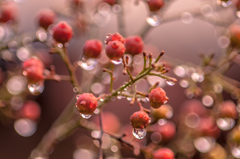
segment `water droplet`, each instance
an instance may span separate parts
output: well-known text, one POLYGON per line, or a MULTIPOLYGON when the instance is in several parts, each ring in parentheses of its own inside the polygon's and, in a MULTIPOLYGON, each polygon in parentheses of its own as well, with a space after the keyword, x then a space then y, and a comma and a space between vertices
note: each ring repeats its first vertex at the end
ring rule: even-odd
POLYGON ((94 114, 99 114, 100 112, 101 111, 97 108, 94 112, 94 114))
POLYGON ((192 128, 196 128, 199 124, 200 120, 199 116, 195 113, 191 113, 187 114, 187 116, 185 118, 185 123, 188 127, 192 128))
POLYGON ((117 99, 120 99, 118 100, 122 99, 122 97, 120 94, 118 97, 117 95, 117 99))
POLYGON ((141 98, 141 101, 144 102, 148 102, 149 100, 149 98, 145 97, 147 98, 141 98))
POLYGON ((110 60, 113 64, 118 65, 122 63, 122 58, 121 58, 117 60, 110 60))
POLYGON ((215 140, 213 138, 209 137, 200 137, 194 140, 194 145, 199 152, 205 153, 209 151, 213 148, 215 144, 215 140))
POLYGON ((57 47, 59 48, 63 48, 63 44, 59 43, 57 43, 57 47))
POLYGON ((165 125, 167 122, 167 120, 165 119, 159 119, 158 122, 159 125, 165 125))
POLYGON ((162 138, 161 134, 157 132, 154 132, 153 134, 152 132, 151 139, 153 143, 157 143, 161 142, 162 138))
POLYGON ((217 0, 217 3, 223 7, 228 7, 232 2, 232 0, 217 0))
MULTIPOLYGON (((160 77, 156 76, 147 76, 147 79, 149 83, 151 86, 155 85, 156 82, 159 82, 160 83, 159 86, 160 87, 162 88, 166 86, 166 80, 160 77)), ((152 71, 152 73, 156 73, 158 72, 152 71)))
POLYGON ((198 73, 192 73, 191 77, 194 82, 198 82, 199 81, 199 77, 200 77, 198 73))
POLYGON ((237 147, 233 147, 231 151, 233 156, 236 158, 240 158, 240 146, 235 146, 237 147))
POLYGON ((142 139, 146 136, 147 132, 145 128, 133 128, 132 132, 134 137, 138 139, 142 139))
POLYGON ((74 87, 73 90, 74 93, 76 93, 80 90, 76 87, 74 87))
POLYGON ((203 5, 201 8, 201 12, 204 16, 208 16, 212 14, 213 12, 213 10, 211 6, 207 4, 203 5))
POLYGON ((179 83, 181 87, 186 88, 189 86, 189 82, 186 80, 181 80, 179 83))
POLYGON ((17 51, 16 54, 19 60, 24 61, 28 60, 30 58, 31 54, 29 50, 28 49, 24 47, 20 47, 17 51))
POLYGON ((202 103, 207 107, 211 107, 213 105, 214 101, 212 97, 208 95, 205 95, 202 99, 202 103))
POLYGON ((181 21, 185 24, 190 24, 191 23, 193 18, 191 14, 187 12, 185 12, 181 14, 181 21))
POLYGON ((28 137, 34 134, 37 128, 36 123, 29 119, 19 119, 15 121, 14 124, 14 128, 16 132, 20 135, 24 137, 28 137))
POLYGON ((123 10, 122 9, 120 5, 116 4, 114 6, 113 4, 112 10, 113 12, 118 14, 119 13, 123 10))
POLYGON ((151 119, 150 117, 148 123, 151 123, 151 119))
POLYGON ((85 119, 87 119, 91 117, 91 114, 84 114, 80 113, 81 116, 85 119))
POLYGON ((175 84, 175 82, 171 80, 166 80, 166 83, 170 86, 176 85, 175 84))
POLYGON ((77 62, 79 63, 77 64, 85 70, 91 70, 95 68, 98 63, 98 60, 97 59, 89 58, 87 59, 83 58, 82 61, 77 62))
POLYGON ((13 95, 17 95, 21 93, 25 90, 27 81, 26 80, 23 76, 14 76, 8 80, 7 85, 7 89, 9 93, 13 95))
POLYGON ((39 41, 43 42, 47 40, 47 33, 45 29, 41 28, 39 28, 36 32, 36 36, 39 40, 39 41))
POLYGON ((98 13, 99 13, 105 16, 109 16, 111 12, 111 7, 106 3, 101 3, 99 4, 97 10, 98 8, 98 13))
POLYGON ((225 36, 220 36, 218 39, 218 45, 222 48, 227 48, 228 47, 230 42, 229 38, 228 38, 225 36))
POLYGON ((111 151, 113 152, 117 152, 118 150, 118 146, 114 145, 112 146, 111 147, 111 151))
POLYGON ((167 100, 165 100, 164 103, 165 104, 169 101, 167 100))
POLYGON ((154 13, 150 13, 148 17, 146 19, 147 23, 151 26, 155 27, 159 25, 160 25, 160 24, 162 20, 158 14, 154 13))
POLYGON ((185 77, 186 73, 185 69, 183 68, 185 67, 179 66, 178 66, 174 68, 173 72, 179 77, 185 77))
POLYGON ((91 91, 95 94, 100 94, 104 92, 105 88, 105 87, 102 83, 96 82, 97 83, 93 83, 91 86, 91 91))
POLYGON ((222 130, 229 130, 234 127, 235 123, 235 120, 231 118, 219 118, 218 120, 217 118, 217 123, 218 127, 222 130))
POLYGON ((42 80, 41 82, 30 84, 28 84, 28 89, 30 93, 34 95, 38 95, 42 93, 44 89, 44 83, 42 80))
POLYGON ((78 99, 80 95, 79 93, 76 97, 76 99, 78 99))
POLYGON ((127 97, 127 100, 130 101, 133 99, 131 97, 127 97))

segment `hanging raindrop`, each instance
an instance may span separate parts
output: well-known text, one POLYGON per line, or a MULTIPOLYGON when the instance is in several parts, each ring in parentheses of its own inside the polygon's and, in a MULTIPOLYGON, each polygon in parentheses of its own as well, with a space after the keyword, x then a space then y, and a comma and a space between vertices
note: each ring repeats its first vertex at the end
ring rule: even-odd
POLYGON ((166 83, 170 86, 176 85, 175 84, 175 82, 171 80, 166 80, 166 83))
POLYGON ((154 13, 150 13, 148 17, 146 19, 147 23, 151 26, 155 27, 159 25, 160 25, 160 24, 162 20, 158 14, 154 13))
POLYGON ((118 65, 122 63, 122 58, 121 58, 117 60, 110 60, 113 64, 118 65))
POLYGON ((132 132, 134 137, 138 139, 143 139, 145 137, 147 132, 145 128, 133 128, 132 132))
POLYGON ((44 82, 43 81, 36 83, 32 83, 28 84, 28 89, 30 93, 34 95, 38 95, 42 93, 44 89, 44 82))
POLYGON ((217 3, 223 7, 228 7, 232 2, 232 0, 217 0, 217 3))
POLYGON ((85 119, 87 119, 91 117, 91 114, 84 114, 80 113, 81 116, 85 119))
POLYGON ((95 68, 98 63, 98 60, 97 59, 89 58, 88 59, 82 58, 82 61, 80 61, 79 60, 78 65, 84 69, 85 70, 91 70, 95 68))

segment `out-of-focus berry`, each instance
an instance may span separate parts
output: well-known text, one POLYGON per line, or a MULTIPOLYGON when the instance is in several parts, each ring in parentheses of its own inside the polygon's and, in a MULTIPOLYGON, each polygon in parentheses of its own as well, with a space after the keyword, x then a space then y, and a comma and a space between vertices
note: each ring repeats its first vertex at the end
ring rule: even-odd
POLYGON ((150 11, 153 12, 159 11, 164 5, 164 3, 165 5, 164 0, 147 0, 147 1, 149 8, 150 11))
POLYGON ((204 105, 198 100, 192 99, 193 100, 189 100, 183 103, 183 105, 181 107, 180 112, 181 110, 180 115, 182 115, 186 116, 188 114, 193 113, 198 115, 199 116, 204 116, 206 113, 206 109, 204 105))
POLYGON ((225 118, 223 117, 237 119, 239 114, 238 113, 236 105, 231 101, 224 101, 226 102, 221 103, 220 108, 220 117, 221 117, 225 118))
POLYGON ((11 20, 14 21, 16 20, 17 14, 17 8, 16 4, 10 1, 5 1, 7 2, 3 2, 1 3, 0 12, 0 22, 5 23, 11 20))
POLYGON ((117 0, 104 0, 102 1, 112 6, 115 4, 117 4, 117 0))
POLYGON ((220 130, 217 125, 214 119, 210 117, 204 117, 200 119, 200 121, 199 125, 196 129, 196 134, 202 136, 207 136, 211 137, 218 138, 220 134, 220 130))
POLYGON ((150 93, 149 92, 149 97, 150 105, 154 108, 158 108, 162 105, 166 103, 169 99, 166 95, 166 93, 162 88, 158 87, 159 88, 152 89, 150 93))
POLYGON ((165 104, 167 105, 163 105, 159 108, 155 109, 151 109, 151 112, 152 114, 155 119, 156 120, 164 118, 167 118, 168 119, 172 117, 173 113, 173 108, 169 105, 165 104))
POLYGON ((117 41, 110 41, 107 45, 105 50, 106 54, 107 55, 109 59, 113 60, 117 60, 123 57, 125 51, 125 47, 124 46, 121 42, 117 41))
POLYGON ((149 123, 150 119, 150 118, 147 113, 146 113, 142 111, 138 111, 133 114, 132 115, 130 118, 131 124, 133 128, 146 128, 149 123))
POLYGON ((37 13, 38 25, 46 30, 47 30, 50 25, 53 24, 56 18, 56 16, 54 12, 52 10, 48 9, 43 9, 41 10, 37 13))
POLYGON ((39 119, 41 112, 41 110, 39 104, 34 101, 29 101, 25 102, 21 110, 20 111, 21 117, 23 118, 27 118, 32 120, 36 120, 39 119))
POLYGON ((86 57, 91 58, 98 58, 101 53, 102 49, 102 42, 98 40, 94 39, 86 41, 83 48, 83 52, 86 57))
POLYGON ((162 138, 162 140, 163 141, 160 141, 165 143, 171 141, 174 137, 176 133, 176 128, 175 124, 170 121, 167 122, 167 123, 163 125, 155 124, 154 123, 153 128, 154 132, 159 132, 162 138))
POLYGON ((125 45, 126 49, 126 53, 128 53, 132 55, 136 55, 142 53, 143 49, 143 46, 144 44, 141 37, 139 36, 131 36, 129 37, 128 38, 127 36, 125 45))
POLYGON ((161 148, 157 150, 153 153, 153 159, 175 159, 175 158, 174 154, 172 150, 168 148, 161 148))
POLYGON ((231 139, 237 143, 238 144, 240 144, 240 127, 238 126, 234 127, 234 128, 229 135, 230 139, 231 139))
POLYGON ((125 38, 124 40, 123 36, 118 33, 109 34, 111 33, 107 34, 105 43, 107 44, 111 41, 118 41, 124 44, 125 42, 125 38))
POLYGON ((62 21, 60 22, 56 25, 53 28, 53 38, 54 38, 56 42, 63 44, 67 43, 72 37, 73 33, 71 26, 66 23, 67 22, 62 21))
POLYGON ((240 25, 238 25, 234 24, 230 26, 229 29, 230 37, 231 45, 234 47, 240 47, 240 25))
POLYGON ((91 93, 84 93, 82 94, 77 96, 77 100, 76 105, 77 108, 80 113, 89 115, 93 113, 96 108, 98 104, 97 102, 97 98, 91 93))

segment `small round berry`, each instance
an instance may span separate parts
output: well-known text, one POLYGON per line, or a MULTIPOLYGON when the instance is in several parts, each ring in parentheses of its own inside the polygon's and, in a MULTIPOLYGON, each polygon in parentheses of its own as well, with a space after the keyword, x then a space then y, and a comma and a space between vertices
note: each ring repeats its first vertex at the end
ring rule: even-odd
POLYGON ((175 158, 174 154, 172 150, 168 148, 161 148, 157 150, 153 153, 153 159, 175 159, 175 158))
POLYGON ((176 133, 176 127, 174 123, 170 121, 169 121, 163 125, 156 124, 152 125, 154 126, 153 129, 154 131, 159 133, 161 136, 162 137, 161 142, 165 142, 164 143, 171 141, 174 137, 176 133))
POLYGON ((60 22, 55 26, 53 28, 53 38, 54 38, 56 42, 64 44, 68 42, 72 37, 73 33, 71 26, 66 23, 67 22, 62 21, 60 22))
POLYGON ((127 36, 125 45, 126 49, 126 53, 128 53, 134 56, 135 55, 142 53, 144 43, 143 42, 141 37, 139 36, 131 36, 129 37, 128 38, 127 36))
POLYGON ((192 100, 188 100, 183 103, 181 107, 181 109, 179 115, 183 115, 185 118, 188 114, 192 114, 193 113, 198 115, 199 116, 205 116, 206 114, 206 108, 200 101, 195 99, 190 99, 192 100))
POLYGON ((169 99, 166 95, 166 93, 162 88, 158 87, 159 88, 156 88, 152 90, 151 91, 149 94, 150 105, 154 108, 158 108, 162 105, 166 103, 169 99))
POLYGON ((199 125, 196 129, 196 134, 200 136, 207 136, 216 138, 219 137, 220 133, 220 130, 217 125, 214 119, 210 117, 203 117, 205 118, 201 118, 199 124, 199 125))
POLYGON ((81 114, 85 114, 89 115, 93 113, 97 107, 98 103, 97 102, 97 98, 91 93, 84 93, 82 94, 77 96, 77 100, 76 105, 77 108, 81 114))
POLYGON ((44 69, 44 65, 43 65, 42 61, 41 61, 37 58, 33 57, 25 61, 24 62, 22 65, 23 72, 26 68, 30 67, 34 67, 33 66, 39 67, 43 69, 44 69))
POLYGON ((3 2, 1 5, 0 10, 0 22, 5 23, 11 20, 15 21, 17 16, 17 5, 16 7, 15 3, 8 1, 7 2, 3 2))
POLYGON ((104 0, 102 1, 112 6, 115 4, 117 4, 117 0, 104 0))
POLYGON ((54 12, 52 10, 48 9, 43 9, 41 10, 37 13, 38 25, 46 30, 47 30, 50 25, 53 24, 54 20, 55 21, 56 16, 54 12))
POLYGON ((230 41, 232 46, 235 47, 240 47, 240 25, 233 24, 233 26, 232 24, 229 28, 230 36, 230 41))
POLYGON ((237 119, 239 114, 238 113, 236 105, 231 101, 226 101, 222 103, 221 102, 220 113, 220 117, 226 118, 230 118, 237 119))
POLYGON ((149 9, 151 12, 155 12, 160 10, 164 5, 164 3, 165 5, 164 0, 149 0, 147 1, 149 8, 149 9))
POLYGON ((125 38, 124 40, 123 36, 118 33, 109 34, 111 33, 107 34, 106 38, 107 38, 105 42, 107 44, 111 41, 118 41, 124 44, 125 42, 125 38))
POLYGON ((138 111, 133 114, 132 115, 130 118, 131 124, 133 128, 139 128, 143 129, 141 128, 146 128, 149 123, 150 119, 150 118, 147 113, 146 113, 142 111, 138 111))
POLYGON ((35 120, 39 119, 41 112, 41 110, 39 104, 34 101, 29 101, 25 102, 21 110, 20 109, 21 117, 26 118, 33 120, 35 120))
POLYGON ((125 51, 125 47, 124 46, 121 42, 117 41, 110 41, 107 45, 105 49, 106 55, 107 55, 109 59, 113 60, 117 60, 123 57, 125 51))
POLYGON ((83 51, 84 55, 89 58, 98 58, 101 53, 102 49, 102 42, 98 40, 95 39, 91 40, 86 41, 85 45, 84 43, 83 51))

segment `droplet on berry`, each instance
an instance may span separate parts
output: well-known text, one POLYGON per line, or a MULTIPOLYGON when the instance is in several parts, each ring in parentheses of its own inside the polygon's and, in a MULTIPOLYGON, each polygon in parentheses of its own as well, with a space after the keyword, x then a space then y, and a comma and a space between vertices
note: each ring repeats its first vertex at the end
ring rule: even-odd
POLYGON ((85 59, 87 58, 82 58, 82 60, 78 62, 78 64, 82 69, 87 70, 93 70, 96 66, 98 64, 98 60, 93 58, 89 58, 85 59))
POLYGON ((81 116, 85 119, 87 119, 91 117, 91 114, 84 114, 80 113, 81 116))
POLYGON ((134 137, 138 139, 142 139, 146 136, 147 132, 145 128, 133 128, 132 132, 134 137))
POLYGON ((151 26, 154 27, 159 26, 162 20, 160 16, 158 14, 154 13, 150 13, 148 17, 146 19, 147 23, 151 26))
POLYGON ((34 95, 38 95, 42 93, 44 89, 44 82, 43 81, 39 81, 41 82, 33 83, 28 84, 28 89, 30 93, 34 95))

